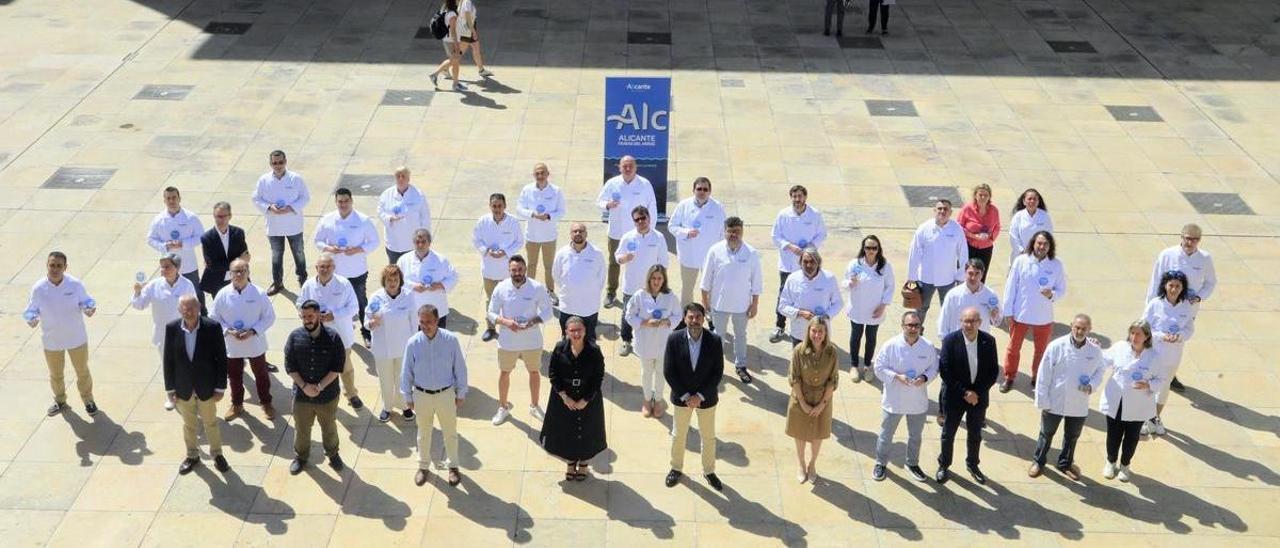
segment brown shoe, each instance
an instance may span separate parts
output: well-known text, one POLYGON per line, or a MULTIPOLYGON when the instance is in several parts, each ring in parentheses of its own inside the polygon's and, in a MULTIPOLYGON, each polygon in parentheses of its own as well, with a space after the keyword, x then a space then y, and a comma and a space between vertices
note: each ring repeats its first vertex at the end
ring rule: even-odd
POLYGON ((1059 470, 1064 476, 1073 481, 1080 481, 1080 469, 1078 465, 1073 464, 1067 468, 1059 469, 1059 470))
POLYGON ((661 401, 655 401, 652 407, 652 416, 655 418, 662 418, 665 414, 665 410, 666 404, 661 401))
POLYGON ((243 412, 243 405, 232 405, 228 410, 224 416, 225 421, 229 422, 239 417, 243 412))
POLYGON ((1013 384, 1013 379, 1006 379, 1002 381, 999 387, 999 393, 1005 393, 1009 392, 1012 388, 1013 384))
POLYGON ((283 288, 281 285, 273 283, 267 290, 267 296, 273 296, 279 293, 283 288))
POLYGON ((649 400, 642 401, 642 406, 641 413, 644 418, 649 418, 653 415, 649 400))
POLYGON ((1036 463, 1032 463, 1029 468, 1027 473, 1029 477, 1034 478, 1039 478, 1042 474, 1042 466, 1036 463))
POLYGON ((274 420, 276 415, 276 411, 272 404, 264 404, 263 407, 263 412, 265 416, 269 420, 274 420))
POLYGON ((422 486, 428 481, 429 471, 426 469, 419 469, 416 473, 414 477, 414 482, 416 486, 422 486))
POLYGON ((456 487, 461 481, 461 477, 458 468, 454 467, 449 468, 447 479, 447 483, 451 486, 456 487))

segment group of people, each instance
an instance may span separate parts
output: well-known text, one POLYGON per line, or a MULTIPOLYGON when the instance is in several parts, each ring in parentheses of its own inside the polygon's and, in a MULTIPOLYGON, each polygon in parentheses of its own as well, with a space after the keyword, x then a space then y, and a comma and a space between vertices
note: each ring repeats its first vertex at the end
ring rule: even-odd
MULTIPOLYGON (((929 402, 927 384, 941 378, 938 406, 943 438, 935 480, 948 481, 953 442, 962 420, 968 432, 966 466, 976 481, 985 482, 978 457, 990 388, 1009 391, 1016 380, 1022 338, 1030 331, 1034 344, 1030 383, 1042 414, 1039 441, 1028 475, 1040 476, 1058 427, 1065 431, 1056 467, 1069 478, 1080 478, 1073 452, 1095 391, 1102 391, 1099 410, 1107 416, 1107 476, 1126 480, 1140 434, 1164 434, 1161 413, 1170 390, 1182 390, 1175 376, 1200 304, 1217 285, 1211 257, 1199 247, 1200 227, 1184 226, 1181 243, 1158 254, 1143 314, 1129 326, 1126 342, 1104 352, 1091 336, 1092 320, 1083 313, 1072 318, 1070 333, 1050 342, 1055 304, 1066 294, 1066 280, 1044 199, 1034 188, 1021 193, 1006 232, 986 184, 978 185, 955 221, 949 200, 940 200, 911 238, 903 291, 920 299, 900 317, 902 332, 877 349, 877 332, 899 287, 879 238, 868 234, 840 278, 822 266, 828 226, 800 184, 789 189, 790 204, 777 214, 770 237, 778 251, 779 292, 771 342, 792 342, 786 432, 795 439, 799 482, 814 481, 819 447, 831 435, 832 399, 840 374, 831 322, 842 310, 850 324, 850 380, 882 382, 882 418, 872 477, 885 479, 893 435, 905 416, 908 430, 906 469, 915 480, 928 480, 919 466, 919 448, 929 402), (1006 233, 1013 251, 1002 297, 984 284, 999 235, 1006 233), (991 329, 1004 325, 1012 332, 1002 369, 991 329), (925 320, 937 295, 937 346, 925 336, 925 320)), ((313 277, 306 269, 302 214, 311 199, 303 178, 286 168, 285 153, 273 150, 252 201, 265 217, 273 277, 266 290, 251 283, 244 231, 232 225, 230 204, 214 204, 214 227, 205 231, 198 216, 182 207, 178 188, 164 189, 165 208, 150 225, 147 241, 161 253, 157 278, 139 271, 131 306, 151 310, 169 408, 180 411, 188 453, 179 470, 186 474, 200 463, 195 435, 202 424, 216 468, 226 471, 215 408, 229 385, 233 395, 226 422, 244 414, 244 361, 249 362, 263 416, 274 419, 265 334, 276 321, 270 299, 284 290, 283 250, 290 243, 299 285, 295 303, 302 325, 286 337, 283 366, 292 382, 296 475, 310 460, 310 429, 318 421, 329 466, 342 470, 335 415, 341 395, 353 409, 362 409, 351 356, 357 328, 376 362, 384 423, 397 411, 418 426, 419 486, 430 478, 433 426, 442 429, 448 484, 459 483, 457 413, 468 392, 467 358, 457 335, 448 329, 449 296, 460 278, 449 259, 433 249, 430 206, 402 167, 376 203, 383 239, 372 217, 356 210, 351 191, 340 187, 334 194, 336 209, 320 218, 311 241, 320 252, 313 277), (383 244, 389 263, 378 271, 379 288, 368 296, 369 254, 383 244), (205 267, 198 275, 195 248, 200 247, 205 267)), ((536 163, 511 215, 504 194, 492 194, 472 233, 472 248, 480 259, 486 315, 482 341, 496 341, 500 374, 493 426, 511 418, 510 374, 520 362, 528 373, 529 417, 542 422, 540 443, 567 463, 565 480, 584 480, 590 459, 607 447, 602 396, 606 359, 596 343, 602 308, 619 307, 620 355, 639 357, 643 417, 674 415, 668 487, 681 481, 686 433, 696 413, 702 441, 702 471, 711 487, 723 487, 715 472, 715 411, 727 359, 741 384, 753 382, 747 359, 747 325, 758 313, 763 284, 761 253, 743 240, 744 224, 712 197, 712 181, 700 177, 669 217, 681 274, 679 297, 671 290, 666 239, 652 224, 658 208, 652 184, 637 173, 635 158, 624 157, 595 200, 607 216, 607 252, 590 243, 585 223, 571 222, 569 243, 558 247, 558 221, 566 217, 565 197, 545 164, 536 163), (557 316, 561 332, 549 358, 550 395, 542 406, 543 325, 557 316)), ((87 414, 95 414, 84 317, 92 317, 97 306, 78 279, 66 273, 67 256, 55 250, 47 258, 47 275, 34 285, 24 317, 32 328, 40 324, 54 398, 49 416, 66 410, 65 355, 70 357, 87 414)))

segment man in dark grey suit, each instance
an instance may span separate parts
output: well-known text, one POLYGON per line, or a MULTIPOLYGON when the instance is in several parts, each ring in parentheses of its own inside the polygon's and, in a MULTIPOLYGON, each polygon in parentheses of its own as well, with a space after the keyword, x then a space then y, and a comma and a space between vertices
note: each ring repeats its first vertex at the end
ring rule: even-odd
POLYGON ((200 461, 197 443, 197 422, 202 423, 217 470, 226 473, 230 468, 222 453, 220 428, 216 408, 227 387, 227 353, 221 327, 218 323, 200 315, 200 304, 193 293, 181 297, 178 305, 181 318, 166 324, 163 357, 163 373, 165 389, 170 399, 174 401, 184 423, 184 436, 187 454, 179 469, 180 474, 188 474, 200 461))
POLYGON ((204 260, 205 269, 200 278, 199 289, 212 297, 216 297, 217 292, 230 282, 229 271, 231 262, 239 257, 249 261, 249 253, 243 229, 229 224, 232 214, 230 204, 224 201, 216 203, 213 211, 215 224, 201 236, 201 248, 204 260))
POLYGON ((724 371, 723 349, 720 337, 703 327, 706 311, 700 303, 689 303, 684 308, 684 328, 675 331, 668 337, 664 359, 664 376, 671 389, 671 401, 674 407, 673 443, 671 449, 671 470, 664 481, 667 487, 675 487, 681 476, 688 430, 692 416, 696 411, 701 441, 701 451, 703 471, 708 484, 718 491, 724 487, 715 473, 716 449, 715 416, 719 387, 724 371))

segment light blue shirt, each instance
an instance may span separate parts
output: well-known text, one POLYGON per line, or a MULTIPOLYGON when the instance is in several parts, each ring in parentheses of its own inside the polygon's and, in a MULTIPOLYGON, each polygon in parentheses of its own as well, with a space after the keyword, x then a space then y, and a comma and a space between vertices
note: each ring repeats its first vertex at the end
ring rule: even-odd
POLYGON ((193 361, 199 323, 198 321, 194 329, 188 329, 185 320, 179 322, 180 327, 183 332, 185 345, 185 350, 189 360, 193 361))
POLYGON ((445 329, 438 329, 434 338, 430 338, 420 330, 409 339, 404 352, 400 388, 407 401, 413 400, 415 386, 430 390, 435 390, 454 386, 456 399, 464 399, 468 389, 468 381, 465 357, 456 335, 445 329))
POLYGON ((691 368, 695 370, 700 356, 701 340, 705 333, 701 334, 699 338, 695 339, 686 331, 687 345, 688 343, 691 362, 691 368))

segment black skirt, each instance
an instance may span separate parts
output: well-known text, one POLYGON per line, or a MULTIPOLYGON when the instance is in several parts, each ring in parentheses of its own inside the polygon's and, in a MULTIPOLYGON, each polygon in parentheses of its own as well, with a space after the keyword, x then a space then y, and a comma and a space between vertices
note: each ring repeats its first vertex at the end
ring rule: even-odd
POLYGON ((601 388, 604 370, 603 356, 598 347, 589 343, 580 355, 574 356, 569 349, 568 341, 561 341, 552 352, 549 369, 552 388, 547 404, 540 440, 542 447, 551 454, 569 461, 583 461, 592 458, 607 447, 604 413, 601 388), (588 399, 588 405, 582 410, 570 410, 558 394, 562 391, 575 400, 588 399))

